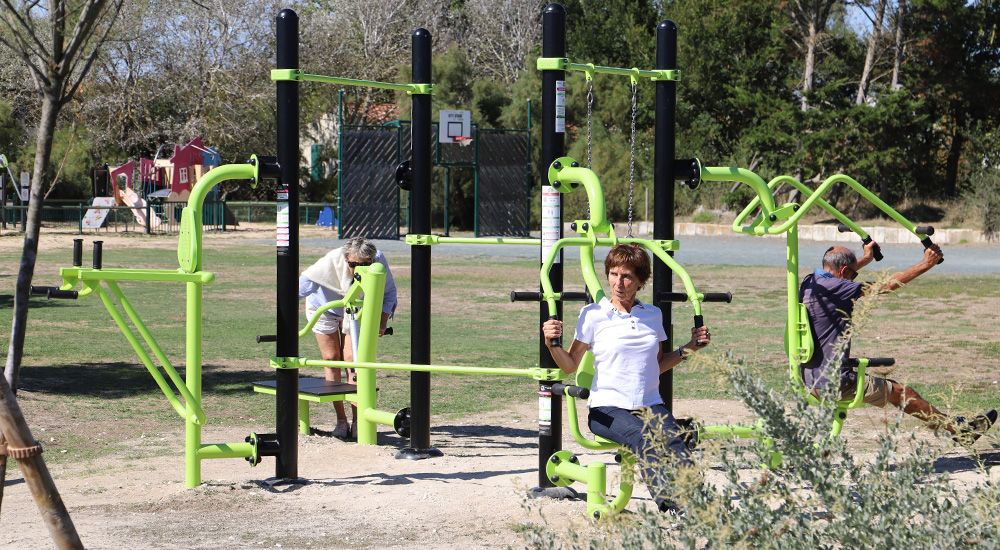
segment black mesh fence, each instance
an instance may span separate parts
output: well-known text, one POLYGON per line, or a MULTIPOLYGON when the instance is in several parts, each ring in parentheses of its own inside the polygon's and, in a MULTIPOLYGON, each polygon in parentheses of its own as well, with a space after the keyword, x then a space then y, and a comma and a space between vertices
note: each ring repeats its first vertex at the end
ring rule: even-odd
MULTIPOLYGON (((435 122, 432 126, 433 159, 436 166, 471 168, 477 172, 477 186, 474 203, 469 204, 476 212, 476 234, 483 236, 527 236, 529 232, 530 210, 530 144, 528 130, 481 129, 473 123, 471 143, 438 144, 438 126, 435 122)), ((401 121, 397 124, 382 126, 345 126, 341 135, 341 181, 340 185, 342 216, 340 238, 359 237, 397 239, 399 234, 401 204, 400 192, 394 181, 395 168, 402 160, 411 158, 411 134, 409 121, 401 121)), ((441 181, 433 181, 432 193, 440 193, 443 186, 441 181)), ((443 173, 437 172, 434 177, 441 178, 443 173)))
POLYGON ((477 235, 488 236, 528 236, 530 216, 530 189, 529 136, 528 131, 480 129, 478 133, 478 173, 477 235))
POLYGON ((357 127, 345 127, 341 135, 340 184, 342 215, 340 230, 340 238, 359 236, 376 239, 399 239, 399 189, 395 183, 394 174, 399 158, 401 132, 397 126, 361 126, 357 127))

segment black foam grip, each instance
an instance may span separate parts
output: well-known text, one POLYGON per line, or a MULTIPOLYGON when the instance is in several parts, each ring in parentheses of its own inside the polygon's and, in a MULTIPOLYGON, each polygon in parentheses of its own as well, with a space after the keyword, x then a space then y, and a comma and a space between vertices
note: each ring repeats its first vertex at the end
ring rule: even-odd
POLYGON ((50 290, 56 290, 58 287, 48 286, 40 286, 30 285, 30 295, 35 295, 48 296, 50 290))
POLYGON ((703 316, 701 315, 695 315, 694 318, 694 328, 699 328, 703 326, 704 326, 703 316))
POLYGON ((934 235, 935 231, 934 227, 928 225, 924 226, 914 226, 914 232, 919 234, 923 234, 927 236, 931 236, 934 235))
MULTIPOLYGON (((554 347, 560 347, 562 346, 561 342, 561 338, 556 338, 551 340, 551 345, 554 347)), ((549 316, 549 320, 558 320, 558 316, 549 316)))
POLYGON ((553 394, 558 395, 568 395, 575 398, 586 399, 590 397, 590 392, 588 388, 578 386, 559 383, 554 383, 551 388, 553 394))
POLYGON ((53 288, 48 291, 48 298, 53 299, 78 299, 78 291, 74 290, 60 290, 56 288, 53 288))
MULTIPOLYGON (((882 261, 884 258, 879 245, 876 243, 873 249, 873 256, 876 261, 882 261)), ((862 239, 863 245, 867 245, 872 242, 872 238, 869 236, 862 239)))
POLYGON ((277 335, 259 335, 255 338, 257 343, 273 342, 277 342, 277 335))
POLYGON ((853 230, 848 227, 847 225, 843 224, 838 224, 837 228, 839 232, 844 233, 852 232, 853 230))
MULTIPOLYGON (((930 237, 926 237, 920 241, 926 250, 930 248, 935 244, 931 241, 930 237)), ((943 258, 942 258, 936 263, 939 264, 943 263, 943 258)))
MULTIPOLYGON (((868 366, 872 367, 891 366, 895 364, 895 358, 868 358, 868 366)), ((846 361, 846 364, 851 368, 857 368, 859 365, 859 360, 855 358, 851 358, 846 361)))
POLYGON ((511 291, 510 296, 511 302, 524 301, 539 301, 542 293, 535 291, 511 291))
MULTIPOLYGON (((659 302, 684 302, 688 301, 688 294, 681 292, 662 292, 657 295, 659 302)), ((732 293, 728 292, 710 292, 704 294, 703 302, 720 302, 731 303, 732 299, 732 293)))
MULTIPOLYGON (((510 296, 512 302, 523 301, 532 301, 537 302, 542 300, 542 293, 535 291, 511 291, 510 296)), ((590 303, 591 299, 589 293, 585 292, 561 292, 559 301, 581 301, 590 303)))

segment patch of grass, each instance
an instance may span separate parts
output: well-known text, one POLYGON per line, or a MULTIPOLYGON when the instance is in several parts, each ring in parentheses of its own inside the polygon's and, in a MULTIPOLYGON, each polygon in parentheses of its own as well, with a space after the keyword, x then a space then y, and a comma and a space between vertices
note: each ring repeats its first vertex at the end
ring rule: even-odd
MULTIPOLYGON (((22 373, 23 405, 33 426, 46 427, 46 435, 73 447, 52 460, 88 460, 125 451, 145 433, 176 439, 183 425, 95 296, 75 301, 48 301, 33 297, 22 373), (107 438, 87 435, 107 431, 107 438)), ((919 375, 920 390, 935 395, 959 384, 962 389, 951 402, 956 410, 977 411, 987 406, 992 388, 979 388, 972 384, 997 367, 1000 350, 994 324, 981 322, 983 313, 1000 309, 1000 277, 940 275, 927 275, 878 305, 873 326, 856 337, 856 354, 893 355, 906 370, 892 375, 904 381, 919 375), (963 369, 952 369, 957 356, 963 364, 963 369), (937 344, 928 346, 929 333, 937 344)), ((233 426, 268 432, 274 417, 274 400, 250 391, 250 382, 274 376, 267 362, 275 347, 255 344, 255 335, 274 333, 274 257, 271 245, 236 242, 209 245, 204 263, 217 277, 204 291, 204 403, 210 427, 233 426)), ((432 309, 432 363, 524 369, 538 365, 538 305, 509 302, 509 291, 537 289, 537 263, 533 260, 514 260, 474 255, 434 257, 432 309)), ((784 268, 697 265, 689 269, 696 286, 703 291, 733 291, 733 304, 706 303, 702 310, 715 338, 706 354, 727 354, 742 359, 749 374, 770 387, 784 387, 788 370, 782 347, 785 309, 784 268)), ((435 422, 504 408, 510 403, 536 400, 535 383, 531 379, 481 376, 432 376, 432 414, 435 422)), ((181 375, 184 370, 184 286, 133 282, 121 286, 181 375)), ((393 325, 396 335, 380 339, 379 359, 392 362, 409 362, 410 318, 408 257, 391 257, 401 300, 393 325)), ((674 395, 678 398, 732 399, 732 387, 720 373, 707 373, 699 362, 688 361, 674 372, 674 395)), ((136 238, 129 247, 109 247, 105 252, 106 267, 176 268, 176 254, 161 242, 136 238)), ((379 373, 380 409, 397 410, 409 402, 409 375, 399 372, 379 373)), ((57 284, 58 268, 68 265, 67 250, 40 250, 35 284, 57 284)), ((673 307, 674 336, 677 343, 687 341, 693 313, 686 303, 673 307)), ((566 265, 566 290, 582 290, 578 265, 566 265)), ((314 339, 309 335, 298 344, 302 357, 319 357, 314 339)), ((563 306, 570 335, 581 304, 563 306)), ((313 406, 315 418, 324 423, 332 416, 332 406, 313 406)), ((178 453, 183 442, 170 440, 152 453, 178 453)), ((20 251, 1 250, 0 262, 16 266, 20 251)), ((11 307, 0 307, 0 326, 10 326, 11 307)), ((302 252, 302 268, 319 254, 302 252)), ((11 295, 0 295, 0 306, 11 304, 11 295)), ((649 302, 650 287, 639 298, 649 302)), ((322 376, 319 370, 302 375, 322 376)))

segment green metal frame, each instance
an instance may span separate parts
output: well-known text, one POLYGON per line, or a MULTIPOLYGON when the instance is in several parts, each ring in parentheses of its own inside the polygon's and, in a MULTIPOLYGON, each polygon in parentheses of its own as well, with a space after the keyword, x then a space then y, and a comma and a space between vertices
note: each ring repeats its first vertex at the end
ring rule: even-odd
POLYGON ((592 79, 594 74, 604 74, 630 77, 633 82, 637 82, 641 79, 648 79, 652 81, 679 81, 681 75, 679 70, 673 69, 644 70, 636 68, 621 68, 595 65, 591 63, 571 63, 568 58, 551 58, 539 57, 536 62, 536 67, 538 71, 549 70, 583 72, 588 80, 592 79))
POLYGON ((311 74, 299 69, 271 69, 271 81, 317 82, 334 84, 400 91, 406 92, 408 95, 433 94, 433 84, 401 83, 392 83, 323 75, 311 74))
MULTIPOLYGON (((705 295, 698 293, 687 271, 667 253, 679 250, 678 241, 616 237, 613 226, 607 218, 603 190, 598 177, 571 157, 560 157, 549 166, 548 175, 549 183, 561 193, 573 192, 582 186, 588 197, 590 217, 585 220, 577 220, 571 225, 581 236, 560 239, 553 245, 539 272, 544 299, 547 303, 550 315, 556 316, 559 294, 554 292, 550 277, 550 271, 561 249, 566 246, 577 246, 579 250, 581 272, 587 288, 596 303, 606 296, 595 268, 595 247, 631 243, 638 244, 668 266, 680 279, 696 316, 702 314, 701 305, 705 295)), ((571 433, 576 443, 585 448, 595 450, 616 450, 621 458, 623 473, 617 496, 608 502, 606 497, 604 463, 598 463, 582 467, 568 451, 558 451, 551 459, 547 469, 551 481, 561 487, 577 481, 587 484, 588 504, 586 513, 596 518, 621 511, 629 501, 634 486, 633 471, 635 457, 626 449, 614 442, 600 437, 588 438, 581 431, 574 397, 566 394, 567 418, 571 433)), ((698 440, 743 438, 759 440, 770 448, 771 441, 763 436, 762 423, 751 426, 723 425, 705 425, 698 428, 698 440)), ((592 352, 587 351, 578 366, 575 381, 577 386, 590 388, 594 374, 592 352)), ((773 450, 767 466, 774 467, 780 465, 780 454, 773 450)))
POLYGON ((80 285, 79 297, 97 295, 113 320, 174 409, 185 422, 185 484, 190 488, 201 484, 201 460, 217 458, 245 458, 254 466, 260 459, 256 436, 252 434, 245 442, 205 444, 201 443, 201 428, 207 421, 202 405, 202 302, 203 286, 214 281, 216 275, 202 269, 203 234, 202 211, 207 194, 215 185, 228 180, 260 181, 260 162, 253 156, 248 164, 221 165, 203 176, 193 188, 186 207, 182 211, 177 253, 179 269, 96 269, 73 267, 60 269, 63 290, 70 290, 80 285), (186 290, 185 375, 182 379, 119 286, 118 282, 155 282, 184 283, 186 290), (143 346, 143 342, 159 362, 158 367, 143 346), (129 327, 126 317, 136 329, 129 327))
MULTIPOLYGON (((786 307, 785 350, 789 360, 789 377, 797 391, 811 404, 819 404, 819 400, 805 385, 802 379, 800 365, 809 360, 815 351, 809 321, 804 307, 799 301, 799 264, 798 223, 806 212, 817 205, 865 241, 870 236, 859 225, 822 198, 836 183, 844 183, 922 241, 928 236, 915 230, 917 226, 854 179, 844 174, 836 174, 826 179, 814 191, 791 176, 784 175, 776 177, 765 184, 760 176, 748 170, 734 167, 705 167, 698 161, 702 181, 733 181, 747 184, 757 195, 741 212, 732 223, 733 232, 757 236, 786 234, 786 307), (776 207, 773 190, 782 184, 788 184, 801 192, 806 199, 800 204, 790 202, 776 207)), ((869 359, 860 358, 857 370, 857 385, 853 399, 838 399, 830 436, 837 437, 841 432, 848 410, 863 406, 864 378, 869 359)))

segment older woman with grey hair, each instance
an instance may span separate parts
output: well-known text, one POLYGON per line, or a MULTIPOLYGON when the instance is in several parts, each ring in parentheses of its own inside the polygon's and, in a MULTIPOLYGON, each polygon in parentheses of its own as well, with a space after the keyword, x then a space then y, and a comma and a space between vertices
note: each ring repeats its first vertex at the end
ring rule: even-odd
MULTIPOLYGON (((387 272, 379 334, 383 335, 397 304, 397 293, 396 286, 385 256, 374 244, 361 237, 355 237, 346 241, 343 246, 332 250, 301 273, 299 281, 299 298, 306 298, 306 318, 311 318, 320 307, 329 302, 342 299, 353 282, 355 267, 366 266, 376 262, 385 266, 387 272)), ((343 308, 334 308, 324 312, 313 329, 323 360, 350 360, 354 357, 350 339, 343 336, 344 316, 343 308)), ((354 421, 349 428, 343 402, 334 402, 338 422, 332 433, 334 437, 345 438, 356 433, 356 409, 354 421)), ((341 369, 325 368, 326 380, 339 382, 343 380, 341 369)))

